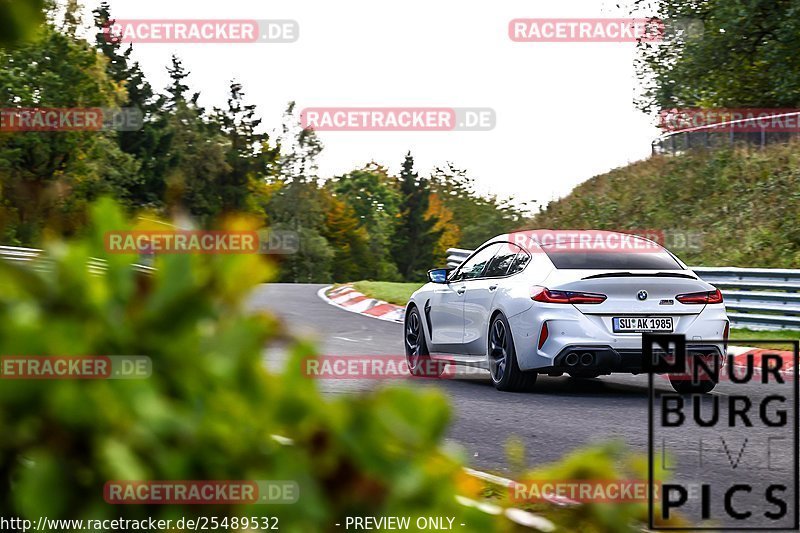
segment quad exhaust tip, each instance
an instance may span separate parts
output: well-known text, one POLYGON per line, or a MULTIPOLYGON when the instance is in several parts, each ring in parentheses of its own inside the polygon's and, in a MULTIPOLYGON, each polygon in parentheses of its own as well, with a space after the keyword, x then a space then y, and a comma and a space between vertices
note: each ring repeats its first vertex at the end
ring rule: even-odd
POLYGON ((564 361, 565 365, 569 367, 574 367, 579 365, 586 367, 593 365, 595 361, 595 355, 590 352, 586 352, 579 354, 576 352, 571 352, 566 355, 564 361))

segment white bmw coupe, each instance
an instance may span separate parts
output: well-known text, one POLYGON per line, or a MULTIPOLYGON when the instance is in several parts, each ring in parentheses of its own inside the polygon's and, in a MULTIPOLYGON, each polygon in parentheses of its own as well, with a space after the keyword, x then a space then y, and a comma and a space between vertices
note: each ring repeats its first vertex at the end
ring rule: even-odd
MULTIPOLYGON (((642 332, 682 333, 687 338, 687 352, 692 356, 724 358, 729 325, 720 291, 702 280, 674 255, 652 240, 618 232, 537 230, 502 235, 485 242, 456 269, 435 269, 428 272, 429 282, 412 295, 406 307, 404 342, 409 369, 420 375, 432 360, 487 368, 497 389, 504 391, 530 390, 539 374, 592 378, 614 372, 637 374, 643 372, 642 332)), ((673 387, 679 392, 709 392, 714 386, 714 381, 691 381, 670 376, 673 387)))

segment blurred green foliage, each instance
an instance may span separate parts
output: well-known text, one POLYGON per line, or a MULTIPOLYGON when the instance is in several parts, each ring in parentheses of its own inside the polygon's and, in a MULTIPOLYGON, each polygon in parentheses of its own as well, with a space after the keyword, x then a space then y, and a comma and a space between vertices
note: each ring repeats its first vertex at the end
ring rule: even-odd
MULTIPOLYGON (((571 451, 560 461, 530 469, 520 475, 519 480, 523 483, 527 480, 558 482, 581 480, 603 482, 622 480, 646 483, 648 479, 647 454, 633 453, 621 442, 609 442, 589 446, 571 451)), ((643 531, 643 524, 648 524, 648 505, 646 501, 631 503, 597 502, 586 502, 575 505, 560 506, 548 503, 531 504, 527 506, 556 522, 560 531, 578 531, 588 533, 637 533, 643 531)), ((656 514, 656 524, 665 527, 685 527, 689 525, 685 520, 675 515, 667 521, 660 521, 656 514)), ((508 453, 520 461, 523 454, 519 443, 512 443, 508 453)), ((663 481, 665 472, 656 461, 654 475, 655 480, 663 481)))
MULTIPOLYGON (((304 376, 301 362, 315 353, 313 347, 288 335, 273 315, 243 311, 243 302, 255 285, 271 278, 275 269, 259 255, 164 255, 157 258, 155 274, 146 277, 130 267, 137 257, 104 253, 104 232, 129 228, 120 207, 106 198, 93 205, 91 231, 83 240, 49 243, 46 262, 24 265, 0 262, 0 355, 146 355, 153 361, 151 378, 124 380, 3 380, 0 396, 0 517, 86 519, 275 516, 283 531, 326 531, 348 516, 446 516, 466 525, 466 531, 519 531, 529 530, 503 516, 503 507, 520 505, 506 500, 491 513, 486 505, 466 505, 455 497, 502 500, 504 494, 463 473, 460 458, 442 446, 451 413, 442 395, 431 388, 386 387, 361 395, 322 396, 315 381, 304 376), (103 498, 104 484, 113 480, 294 480, 300 487, 299 502, 286 505, 108 505, 103 498), (279 347, 289 353, 283 373, 269 373, 264 366, 265 352, 279 347), (106 272, 91 275, 86 264, 91 256, 107 260, 106 272)), ((522 442, 508 443, 510 462, 522 478, 589 479, 625 479, 643 475, 643 459, 625 455, 615 446, 573 452, 564 461, 524 474, 522 442)), ((557 531, 625 531, 642 518, 641 506, 586 506, 544 510, 558 524, 557 531)), ((247 220, 231 220, 230 229, 246 229, 247 220)))
POLYGON ((274 316, 242 313, 241 302, 257 283, 270 279, 274 270, 258 255, 160 256, 153 277, 142 277, 129 267, 136 257, 104 254, 103 232, 127 227, 120 210, 109 200, 94 205, 90 236, 68 244, 56 242, 47 247, 51 264, 44 272, 0 262, 0 355, 148 355, 152 360, 152 378, 140 380, 4 380, 0 394, 0 516, 10 516, 89 519, 198 516, 278 516, 283 531, 316 531, 334 529, 333 524, 346 515, 447 515, 469 524, 471 530, 490 530, 511 525, 476 509, 459 505, 454 498, 462 471, 457 460, 439 450, 450 413, 445 401, 437 392, 390 388, 364 395, 322 399, 315 382, 302 375, 299 361, 313 353, 311 347, 286 336, 274 316), (300 502, 292 505, 254 506, 106 505, 102 488, 108 480, 296 480, 300 487, 300 502), (278 340, 289 344, 291 356, 285 372, 276 376, 263 369, 263 356, 278 340), (88 257, 103 257, 108 263, 108 271, 98 276, 87 273, 88 257), (272 435, 291 437, 294 445, 281 445, 272 435))
POLYGON ((800 268, 800 144, 795 142, 787 145, 770 145, 761 150, 741 148, 710 151, 694 150, 678 156, 657 156, 595 177, 576 187, 570 195, 552 203, 534 218, 533 225, 541 228, 631 230, 675 230, 679 232, 697 232, 702 235, 700 249, 673 247, 673 252, 689 265, 800 268))
POLYGON ((44 10, 45 4, 44 0, 1 0, 0 5, 0 46, 14 45, 24 41, 32 39, 45 19, 44 10))

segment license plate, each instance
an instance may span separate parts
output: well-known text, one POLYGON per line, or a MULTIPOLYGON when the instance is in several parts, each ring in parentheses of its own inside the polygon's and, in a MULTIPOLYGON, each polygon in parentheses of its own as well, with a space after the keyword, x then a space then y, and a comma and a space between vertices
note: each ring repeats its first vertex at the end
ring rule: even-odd
POLYGON ((613 331, 617 333, 622 332, 673 332, 673 321, 672 317, 612 317, 613 331))

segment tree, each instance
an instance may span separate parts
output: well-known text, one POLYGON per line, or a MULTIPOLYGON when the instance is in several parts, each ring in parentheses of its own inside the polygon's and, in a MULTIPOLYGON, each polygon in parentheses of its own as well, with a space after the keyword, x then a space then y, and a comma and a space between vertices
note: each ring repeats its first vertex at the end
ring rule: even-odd
MULTIPOLYGON (((24 132, 0 132, 0 187, 2 191, 3 233, 8 243, 34 244, 38 241, 45 226, 57 233, 70 234, 80 230, 84 223, 86 203, 101 194, 112 194, 128 204, 127 183, 137 181, 137 164, 134 158, 120 151, 116 142, 116 133, 109 131, 24 132)), ((56 30, 51 24, 42 28, 40 39, 0 52, 0 100, 19 108, 44 107, 73 108, 109 108, 118 106, 125 93, 124 88, 107 75, 102 57, 86 42, 56 30)))
MULTIPOLYGON (((171 64, 167 69, 171 83, 167 86, 166 91, 168 93, 167 104, 167 109, 175 109, 181 103, 185 103, 187 100, 186 96, 189 88, 183 81, 189 76, 189 72, 184 67, 181 60, 175 55, 171 55, 171 64)), ((191 100, 196 101, 196 96, 191 100)))
POLYGON ((228 138, 227 161, 230 170, 223 175, 219 187, 219 191, 223 211, 241 211, 246 210, 250 180, 261 181, 266 179, 270 166, 276 162, 278 154, 269 144, 269 135, 256 132, 262 121, 256 117, 256 105, 244 104, 244 92, 240 83, 231 82, 227 110, 215 109, 215 118, 222 132, 228 138))
POLYGON ((445 264, 447 257, 447 250, 450 248, 458 247, 461 239, 461 228, 455 223, 452 212, 444 203, 438 194, 431 192, 428 210, 426 214, 426 218, 437 220, 433 228, 440 236, 434 247, 433 253, 434 261, 438 264, 445 264))
MULTIPOLYGON (((161 92, 154 89, 132 56, 133 46, 119 42, 108 30, 114 23, 107 0, 93 10, 96 33, 89 42, 82 37, 79 0, 67 0, 58 6, 64 20, 43 25, 36 41, 19 41, 12 48, 0 49, 0 98, 20 107, 69 107, 136 108, 143 114, 142 128, 132 131, 34 133, 0 132, 0 233, 5 244, 39 245, 45 228, 58 235, 84 231, 87 204, 99 195, 115 197, 131 214, 139 210, 159 216, 188 215, 202 227, 213 228, 223 215, 243 211, 261 218, 272 228, 296 232, 301 241, 299 253, 281 257, 281 281, 327 281, 331 279, 366 278, 395 281, 421 279, 426 269, 444 256, 447 247, 491 235, 517 218, 517 212, 492 198, 480 197, 464 173, 451 167, 428 180, 416 175, 409 152, 400 178, 393 177, 377 162, 325 182, 318 177, 317 160, 323 146, 313 130, 303 128, 292 101, 285 111, 281 133, 273 144, 264 132, 255 106, 247 103, 242 85, 232 80, 227 105, 208 112, 198 103, 200 94, 191 90, 190 73, 179 58, 173 55, 168 66, 169 82, 161 92)), ((52 16, 56 5, 47 1, 52 16)))
POLYGON ((108 3, 104 1, 93 11, 96 31, 95 44, 107 59, 106 70, 111 79, 125 88, 126 98, 120 104, 135 112, 142 113, 142 128, 131 131, 125 130, 117 133, 118 144, 122 151, 135 157, 139 163, 138 179, 129 181, 126 187, 128 196, 134 205, 162 208, 164 203, 165 183, 164 177, 168 169, 167 153, 172 139, 167 130, 167 116, 162 111, 164 97, 155 93, 151 85, 146 79, 139 63, 131 60, 132 44, 123 49, 122 43, 109 34, 107 30, 113 23, 108 3))
POLYGON ((284 114, 282 133, 278 143, 280 152, 276 165, 276 179, 281 185, 271 197, 266 211, 272 228, 297 232, 300 243, 299 252, 282 258, 281 281, 298 282, 320 282, 329 280, 334 253, 324 235, 326 220, 326 193, 319 183, 316 159, 323 147, 313 130, 303 128, 295 112, 295 104, 291 101, 284 114))
POLYGON ((366 229, 360 225, 353 208, 343 201, 335 197, 328 197, 328 204, 326 218, 326 225, 322 233, 334 252, 331 265, 333 281, 342 282, 351 281, 374 277, 377 263, 376 258, 371 256, 369 244, 370 236, 366 229))
POLYGON ((396 180, 389 177, 387 169, 376 162, 372 162, 362 168, 334 178, 329 185, 333 194, 345 198, 348 204, 352 206, 357 216, 369 230, 380 228, 387 218, 394 218, 398 213, 400 201, 400 196, 396 180))
POLYGON ((335 178, 326 184, 331 194, 347 203, 353 210, 360 224, 369 235, 369 249, 371 268, 369 276, 383 281, 398 281, 400 276, 392 257, 392 243, 401 200, 397 180, 389 176, 386 169, 374 161, 362 168, 335 178))
POLYGON ((639 57, 637 61, 637 73, 645 88, 636 105, 649 113, 669 108, 704 107, 737 107, 794 108, 800 104, 800 40, 800 4, 795 0, 708 0, 688 2, 684 0, 637 0, 635 9, 652 11, 667 23, 667 28, 684 26, 676 31, 667 31, 663 43, 639 43, 639 57))
POLYGON ((219 186, 225 175, 231 170, 226 159, 226 139, 214 122, 206 120, 204 109, 197 104, 199 92, 187 100, 188 87, 183 80, 190 75, 177 57, 173 56, 168 71, 170 79, 163 112, 166 117, 165 133, 169 138, 169 146, 165 153, 166 203, 174 209, 185 210, 200 220, 203 225, 207 225, 223 210, 219 186))
POLYGON ((414 164, 413 157, 409 151, 405 158, 400 176, 401 209, 394 241, 393 256, 396 264, 402 276, 408 281, 418 281, 424 279, 425 272, 433 267, 434 249, 441 232, 434 229, 437 221, 434 217, 428 216, 429 200, 430 193, 427 180, 420 178, 413 168, 414 164))
POLYGON ((448 163, 446 167, 436 167, 431 177, 431 189, 452 214, 452 224, 459 228, 459 247, 474 248, 496 235, 518 229, 526 223, 526 216, 523 210, 525 203, 518 207, 507 200, 502 200, 494 196, 482 196, 475 189, 474 178, 468 176, 467 172, 448 163))

